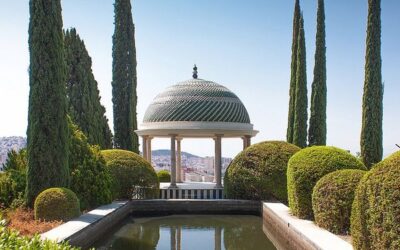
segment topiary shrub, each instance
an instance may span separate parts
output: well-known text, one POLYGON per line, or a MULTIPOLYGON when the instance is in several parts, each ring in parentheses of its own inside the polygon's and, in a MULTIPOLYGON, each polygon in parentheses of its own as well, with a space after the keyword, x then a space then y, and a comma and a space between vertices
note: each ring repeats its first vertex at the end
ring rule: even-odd
POLYGON ((150 163, 139 155, 130 151, 115 149, 111 150, 103 150, 102 153, 105 159, 113 180, 113 189, 112 193, 114 199, 132 199, 134 188, 136 186, 143 187, 146 193, 140 196, 144 198, 157 198, 159 193, 159 183, 157 175, 150 163))
POLYGON ((75 193, 69 189, 65 188, 50 188, 43 191, 39 194, 35 200, 34 205, 34 209, 35 219, 40 220, 51 221, 58 220, 67 221, 80 215, 80 210, 79 201, 75 193))
POLYGON ((165 170, 159 170, 161 171, 157 172, 157 174, 159 182, 170 182, 171 180, 171 176, 169 171, 165 170))
POLYGON ((318 181, 314 187, 312 197, 312 204, 315 221, 317 225, 326 229, 335 234, 348 234, 350 226, 350 221, 351 209, 354 198, 354 194, 357 186, 366 171, 350 169, 343 170, 338 170, 324 176, 318 181))
POLYGON ((80 206, 82 210, 92 209, 101 205, 110 203, 112 200, 111 188, 112 182, 111 175, 104 159, 98 146, 93 146, 89 144, 86 136, 78 128, 78 127, 70 122, 70 145, 69 164, 71 179, 70 188, 78 197, 80 202, 80 206))
POLYGON ((354 202, 352 207, 351 222, 351 233, 353 240, 353 245, 355 249, 400 249, 400 151, 399 151, 377 164, 363 177, 358 186, 355 195, 354 202))
POLYGON ((266 141, 255 144, 247 148, 236 156, 227 168, 224 179, 224 187, 227 198, 236 199, 248 199, 252 200, 275 199, 287 203, 287 187, 286 178, 287 164, 290 157, 301 149, 294 145, 281 141, 266 141))
POLYGON ((300 218, 313 219, 312 202, 312 192, 317 181, 325 175, 334 171, 342 169, 355 169, 366 170, 366 168, 361 161, 346 151, 335 147, 325 146, 312 146, 314 147, 305 148, 298 152, 289 160, 287 172, 288 197, 289 205, 292 213, 300 218))

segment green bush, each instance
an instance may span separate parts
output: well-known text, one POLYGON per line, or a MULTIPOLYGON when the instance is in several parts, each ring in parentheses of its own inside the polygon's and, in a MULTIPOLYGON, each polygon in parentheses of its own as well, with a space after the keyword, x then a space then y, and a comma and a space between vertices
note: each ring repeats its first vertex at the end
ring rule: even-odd
POLYGON ((131 199, 132 197, 135 185, 146 189, 145 198, 154 198, 158 197, 159 191, 159 183, 157 175, 150 163, 139 155, 129 151, 115 149, 111 150, 103 150, 102 153, 105 159, 113 180, 113 190, 112 194, 114 199, 131 199))
POLYGON ((325 146, 312 146, 314 147, 305 148, 298 152, 289 159, 287 174, 288 196, 289 206, 292 213, 300 218, 313 219, 312 202, 312 192, 317 181, 325 175, 334 171, 342 169, 355 169, 366 170, 366 167, 355 157, 346 151, 335 147, 325 146))
POLYGON ((24 197, 25 194, 26 184, 27 160, 26 155, 26 149, 22 149, 18 152, 12 150, 8 152, 7 157, 7 161, 3 166, 4 172, 0 172, 0 202, 3 207, 10 207, 14 200, 19 200, 24 197))
POLYGON ((70 148, 69 165, 71 178, 70 189, 75 192, 80 202, 80 208, 83 210, 95 208, 101 205, 110 203, 112 200, 111 188, 112 182, 111 175, 101 154, 99 147, 90 145, 87 138, 78 128, 78 127, 70 122, 70 131, 71 136, 70 141, 70 148))
POLYGON ((286 179, 287 165, 288 161, 293 154, 301 149, 294 145, 281 141, 266 141, 255 144, 247 148, 237 155, 229 165, 225 174, 224 181, 225 193, 227 198, 236 199, 265 200, 263 199, 276 199, 287 204, 287 183, 286 179))
POLYGON ((161 171, 157 172, 157 174, 159 182, 170 182, 171 180, 171 176, 169 171, 165 170, 159 170, 161 171))
POLYGON ((40 193, 35 200, 34 205, 34 209, 35 219, 40 220, 51 221, 58 220, 67 221, 80 215, 80 211, 79 200, 74 192, 66 188, 49 188, 40 193))
POLYGON ((314 187, 312 197, 312 205, 316 224, 336 234, 349 234, 351 209, 354 198, 354 194, 357 186, 366 171, 350 169, 346 169, 344 170, 337 170, 322 177, 314 187))
POLYGON ((72 247, 66 243, 62 243, 58 244, 55 242, 48 240, 42 240, 39 235, 35 235, 35 236, 31 238, 26 236, 22 236, 16 231, 8 228, 4 226, 4 221, 2 221, 0 227, 0 245, 1 249, 12 249, 35 250, 41 250, 45 249, 50 250, 78 250, 79 248, 72 247))
POLYGON ((355 195, 354 202, 352 207, 351 222, 351 234, 353 238, 353 245, 355 249, 400 249, 400 151, 399 151, 377 164, 363 177, 358 186, 355 195))

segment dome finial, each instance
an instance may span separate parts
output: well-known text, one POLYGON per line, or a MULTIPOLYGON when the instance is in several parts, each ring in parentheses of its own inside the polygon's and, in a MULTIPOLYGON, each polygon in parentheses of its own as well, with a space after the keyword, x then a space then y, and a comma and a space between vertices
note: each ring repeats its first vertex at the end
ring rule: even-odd
POLYGON ((198 77, 197 67, 196 64, 194 64, 193 71, 193 78, 195 79, 199 78, 198 77))

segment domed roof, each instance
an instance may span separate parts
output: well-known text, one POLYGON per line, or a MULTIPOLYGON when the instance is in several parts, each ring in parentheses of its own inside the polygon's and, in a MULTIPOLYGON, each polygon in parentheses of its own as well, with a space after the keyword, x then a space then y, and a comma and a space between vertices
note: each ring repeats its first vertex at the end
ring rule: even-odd
POLYGON ((163 92, 157 95, 146 111, 143 123, 164 122, 184 121, 197 122, 218 122, 241 123, 250 123, 250 119, 246 108, 237 96, 227 88, 214 82, 201 79, 192 79, 178 83, 168 88, 163 92))

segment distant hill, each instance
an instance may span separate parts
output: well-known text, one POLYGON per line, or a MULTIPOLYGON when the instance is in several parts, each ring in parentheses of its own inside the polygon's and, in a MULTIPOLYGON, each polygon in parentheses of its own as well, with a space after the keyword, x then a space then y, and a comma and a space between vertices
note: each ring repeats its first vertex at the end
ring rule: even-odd
MULTIPOLYGON (((167 149, 161 149, 159 150, 152 150, 152 156, 170 156, 170 153, 171 151, 167 149)), ((185 152, 184 153, 182 150, 181 155, 186 157, 189 158, 202 158, 202 157, 185 152)))
POLYGON ((16 136, 13 136, 9 137, 0 137, 0 168, 5 161, 6 161, 7 155, 8 152, 13 149, 17 151, 21 149, 26 147, 26 138, 24 137, 16 136))

